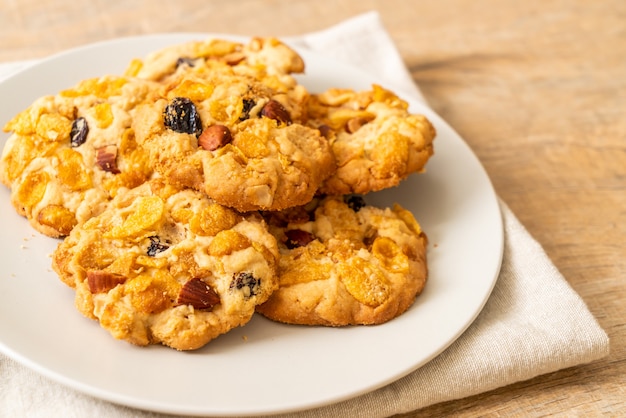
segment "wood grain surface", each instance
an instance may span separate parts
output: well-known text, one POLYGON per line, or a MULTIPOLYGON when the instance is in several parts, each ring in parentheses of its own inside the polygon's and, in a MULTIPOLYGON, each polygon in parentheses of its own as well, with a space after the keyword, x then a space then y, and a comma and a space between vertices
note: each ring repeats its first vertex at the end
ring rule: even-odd
POLYGON ((436 405, 402 416, 407 417, 451 416, 626 416, 626 3, 622 0, 500 0, 440 0, 436 1, 370 0, 178 0, 174 1, 110 0, 77 1, 61 0, 0 0, 0 62, 38 58, 72 47, 122 36, 160 32, 206 32, 284 36, 319 30, 360 13, 377 9, 413 76, 433 108, 457 130, 477 154, 492 179, 498 193, 538 241, 570 284, 582 297, 611 339, 611 355, 597 362, 556 372, 469 398, 436 405))

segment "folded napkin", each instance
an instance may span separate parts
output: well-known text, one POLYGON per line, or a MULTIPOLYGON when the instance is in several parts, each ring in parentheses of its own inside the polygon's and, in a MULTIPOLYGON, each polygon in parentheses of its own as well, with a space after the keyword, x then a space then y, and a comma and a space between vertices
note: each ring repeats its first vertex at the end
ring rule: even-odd
MULTIPOLYGON (((466 397, 564 368, 591 362, 608 354, 609 346, 608 338, 580 298, 550 261, 541 247, 529 234, 506 205, 500 201, 505 232, 505 246, 501 272, 491 296, 475 322, 443 353, 416 371, 387 386, 356 398, 321 408, 283 416, 314 417, 356 416, 383 417, 414 410, 437 403, 466 397)), ((377 13, 371 12, 351 19, 326 30, 292 39, 294 44, 327 54, 368 71, 387 85, 423 100, 377 13)), ((139 417, 163 417, 158 414, 131 409, 87 396, 45 378, 0 354, 0 410, 8 416, 60 416, 71 417, 94 416, 139 417)), ((27 63, 0 66, 0 74, 12 71, 27 63)))

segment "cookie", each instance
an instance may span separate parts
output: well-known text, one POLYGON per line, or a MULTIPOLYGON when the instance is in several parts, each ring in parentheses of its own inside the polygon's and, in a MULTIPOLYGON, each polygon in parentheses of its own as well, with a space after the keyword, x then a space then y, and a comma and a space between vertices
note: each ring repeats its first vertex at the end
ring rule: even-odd
POLYGON ((105 211, 73 229, 53 254, 53 267, 63 282, 76 289, 76 307, 86 317, 98 320, 101 326, 115 337, 137 345, 161 344, 180 350, 193 350, 203 346, 216 337, 248 322, 254 313, 256 305, 263 303, 278 286, 275 271, 278 254, 276 239, 268 232, 265 222, 258 214, 242 214, 217 204, 199 192, 188 189, 179 190, 157 178, 116 197, 105 211))
POLYGON ((246 43, 216 38, 187 42, 165 47, 150 54, 143 58, 134 59, 127 68, 126 75, 151 80, 165 82, 172 78, 176 78, 178 72, 197 71, 217 71, 228 68, 235 73, 248 75, 260 79, 270 80, 274 78, 281 80, 288 79, 281 76, 304 72, 305 63, 299 54, 280 40, 270 37, 253 37, 246 43))
POLYGON ((11 189, 11 202, 19 213, 27 218, 35 229, 48 236, 58 237, 67 235, 75 225, 99 213, 119 190, 135 187, 149 179, 153 173, 146 153, 138 147, 131 125, 133 109, 148 98, 158 84, 150 81, 114 76, 83 80, 74 87, 56 94, 40 98, 6 124, 4 130, 12 133, 4 146, 0 163, 0 180, 11 189))
POLYGON ((300 86, 269 86, 256 79, 231 72, 218 71, 214 73, 186 73, 163 87, 160 98, 149 104, 144 104, 138 107, 133 126, 139 144, 146 149, 156 170, 173 184, 202 191, 220 204, 242 211, 267 210, 278 210, 306 203, 313 197, 322 183, 335 170, 335 162, 327 140, 317 129, 307 126, 298 117, 306 113, 307 91, 300 86))
POLYGON ((272 320, 290 324, 336 326, 380 324, 389 321, 406 311, 422 291, 427 281, 426 236, 411 213, 398 205, 385 209, 367 205, 360 196, 348 195, 344 197, 333 196, 315 199, 307 205, 279 212, 265 213, 272 233, 277 239, 280 252, 278 271, 279 287, 265 303, 257 307, 257 312, 272 320))
POLYGON ((309 124, 320 129, 329 140, 337 163, 337 170, 324 183, 320 189, 320 193, 340 195, 353 193, 362 194, 396 186, 412 173, 422 172, 427 162, 433 154, 433 141, 436 134, 435 129, 429 120, 423 115, 409 113, 408 104, 394 93, 374 84, 372 89, 367 91, 358 91, 334 88, 319 94, 311 95, 309 102, 309 124))

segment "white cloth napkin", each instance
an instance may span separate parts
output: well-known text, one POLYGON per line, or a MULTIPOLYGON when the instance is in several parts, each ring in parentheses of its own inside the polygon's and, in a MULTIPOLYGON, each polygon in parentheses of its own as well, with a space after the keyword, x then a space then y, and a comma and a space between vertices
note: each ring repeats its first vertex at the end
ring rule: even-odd
MULTIPOLYGON (((285 416, 312 417, 358 416, 383 417, 414 410, 440 402, 466 397, 557 370, 594 361, 608 354, 609 344, 607 335, 599 326, 581 299, 557 270, 538 243, 532 238, 505 204, 501 202, 505 232, 505 245, 502 269, 493 293, 479 316, 460 338, 435 359, 411 374, 381 389, 337 404, 285 416)), ((0 354, 0 415, 15 417, 42 417, 57 416, 72 417, 95 416, 136 417, 163 417, 158 414, 131 409, 87 396, 43 377, 0 354)), ((293 43, 333 56, 370 72, 381 80, 418 99, 423 100, 377 13, 371 12, 348 20, 328 29, 294 39, 293 43)), ((21 67, 29 63, 15 63, 0 65, 0 77, 21 67)))

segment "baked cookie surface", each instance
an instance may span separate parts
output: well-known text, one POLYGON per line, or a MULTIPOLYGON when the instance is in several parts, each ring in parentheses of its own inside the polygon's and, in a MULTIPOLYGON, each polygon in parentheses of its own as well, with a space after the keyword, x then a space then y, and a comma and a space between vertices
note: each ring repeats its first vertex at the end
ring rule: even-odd
POLYGON ((423 171, 428 160, 433 154, 433 143, 436 133, 434 127, 424 115, 408 113, 408 104, 394 93, 374 84, 371 90, 361 91, 333 88, 319 94, 312 94, 309 101, 309 124, 319 129, 329 139, 338 169, 324 183, 320 189, 321 193, 338 195, 353 193, 362 194, 396 186, 410 174, 423 171))
POLYGON ((96 320, 116 338, 141 346, 160 343, 179 350, 191 350, 199 348, 218 336, 249 321, 259 303, 264 302, 277 287, 275 270, 278 253, 276 241, 258 214, 243 215, 213 202, 201 193, 189 189, 181 190, 155 179, 127 192, 119 194, 105 211, 75 228, 53 253, 53 267, 63 282, 75 289, 76 307, 85 316, 96 320))
POLYGON ((83 80, 73 88, 37 100, 28 108, 17 115, 4 126, 5 131, 12 132, 3 149, 0 164, 0 180, 11 189, 11 200, 18 213, 26 217, 34 228, 48 236, 57 237, 67 235, 75 225, 100 212, 119 189, 132 188, 146 181, 153 173, 147 154, 138 148, 131 125, 132 113, 136 106, 146 100, 158 85, 150 81, 114 76, 83 80))
POLYGON ((242 211, 265 210, 278 210, 306 203, 311 199, 321 184, 335 170, 335 161, 327 141, 317 129, 305 125, 300 119, 305 113, 308 94, 304 88, 296 84, 268 85, 255 78, 222 69, 215 72, 183 72, 163 86, 160 98, 150 104, 139 105, 133 126, 138 141, 148 152, 156 170, 173 184, 202 191, 219 203, 242 211))
POLYGON ((361 197, 348 195, 344 197, 327 197, 316 199, 306 206, 265 214, 271 231, 279 243, 280 255, 278 271, 279 287, 267 302, 257 307, 257 312, 275 321, 292 324, 335 326, 381 324, 407 311, 424 288, 427 278, 426 250, 427 240, 411 213, 397 205, 392 208, 382 209, 366 205, 361 197))
POLYGON ((305 63, 297 52, 278 39, 271 37, 253 37, 246 43, 217 38, 209 38, 204 40, 192 41, 165 47, 146 56, 132 61, 126 71, 126 75, 163 82, 176 77, 178 72, 195 71, 203 71, 209 67, 212 71, 229 68, 235 73, 250 75, 256 78, 269 80, 273 77, 284 80, 281 76, 304 72, 305 63))

